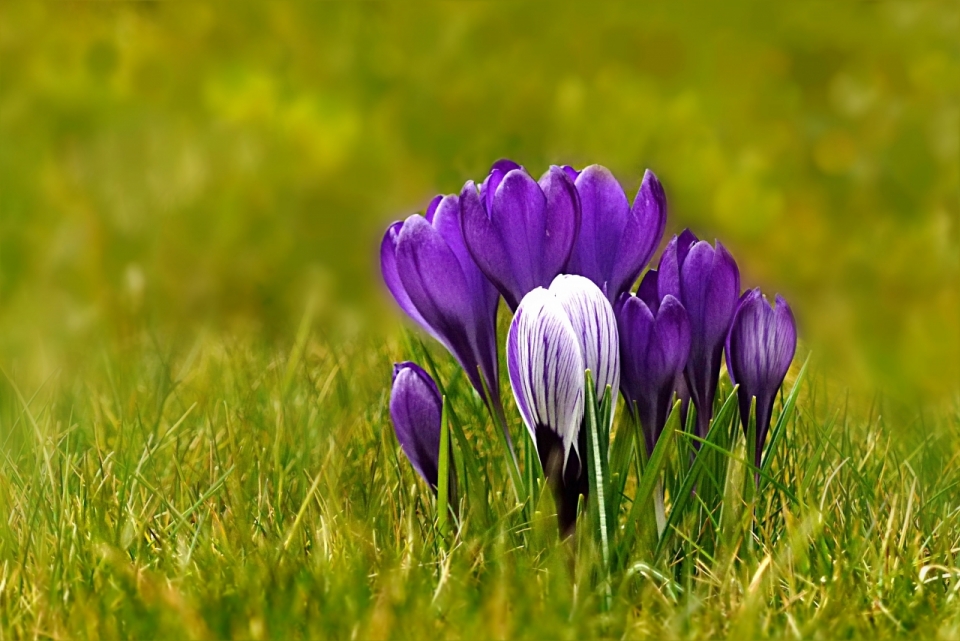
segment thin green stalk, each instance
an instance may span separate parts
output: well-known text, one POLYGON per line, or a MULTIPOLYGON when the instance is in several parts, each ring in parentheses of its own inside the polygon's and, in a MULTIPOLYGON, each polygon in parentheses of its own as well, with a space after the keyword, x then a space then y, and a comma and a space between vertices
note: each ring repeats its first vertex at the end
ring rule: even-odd
POLYGON ((510 478, 515 497, 518 504, 524 504, 528 495, 525 489, 515 453, 506 423, 502 408, 495 408, 490 391, 481 372, 480 378, 484 393, 485 400, 488 407, 500 434, 500 441, 503 448, 510 478))
POLYGON ((590 485, 593 506, 592 510, 597 526, 603 564, 605 607, 609 609, 612 597, 609 582, 610 560, 610 534, 607 515, 606 493, 607 463, 605 459, 605 449, 601 444, 600 412, 598 407, 595 388, 590 370, 585 371, 585 423, 584 427, 587 431, 588 465, 590 485))
POLYGON ((450 486, 450 453, 449 430, 447 416, 447 399, 445 395, 442 399, 440 445, 438 475, 437 520, 438 531, 443 545, 448 545, 448 505, 450 486))

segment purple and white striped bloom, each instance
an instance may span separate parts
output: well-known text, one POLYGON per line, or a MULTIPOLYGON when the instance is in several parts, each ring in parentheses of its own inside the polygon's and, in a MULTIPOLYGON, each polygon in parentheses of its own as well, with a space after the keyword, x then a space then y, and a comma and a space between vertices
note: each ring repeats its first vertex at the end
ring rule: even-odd
POLYGON ((609 384, 616 391, 619 385, 619 342, 615 317, 612 308, 601 291, 589 280, 580 276, 561 275, 554 280, 549 289, 535 288, 522 299, 508 332, 507 357, 511 386, 525 424, 536 444, 541 465, 556 495, 561 532, 565 535, 571 533, 576 517, 577 496, 585 490, 581 481, 585 474, 579 451, 584 405, 585 370, 590 369, 594 374, 599 396, 609 384))
POLYGON ((475 389, 483 396, 484 382, 492 395, 493 410, 503 414, 499 393, 496 327, 496 315, 499 298, 496 290, 475 264, 466 247, 461 230, 459 200, 457 196, 437 196, 430 204, 424 216, 415 214, 388 227, 381 246, 381 268, 384 281, 399 305, 409 316, 449 350, 458 361, 475 389))
POLYGON ((394 365, 392 387, 389 406, 391 419, 402 450, 418 474, 426 481, 433 491, 437 492, 442 411, 442 398, 434 381, 423 369, 413 362, 401 362, 394 365))
POLYGON ((552 166, 537 183, 513 161, 502 160, 495 163, 479 191, 472 180, 464 185, 460 198, 462 231, 466 244, 477 265, 498 289, 511 309, 515 310, 525 294, 537 287, 547 286, 566 266, 576 238, 580 222, 579 201, 574 183, 561 168, 552 166))
POLYGON ((667 213, 667 205, 664 190, 654 174, 647 169, 632 207, 629 203, 623 189, 609 170, 599 165, 590 165, 579 173, 567 167, 563 170, 570 176, 575 176, 575 185, 580 199, 581 217, 579 234, 567 267, 569 273, 582 275, 593 281, 605 294, 610 302, 616 301, 622 293, 629 291, 657 248, 664 233, 667 213))
POLYGON ((537 444, 544 471, 549 472, 557 462, 548 460, 555 452, 544 451, 541 445, 549 432, 560 440, 562 458, 559 462, 565 466, 571 451, 577 449, 577 438, 584 413, 584 373, 586 368, 576 332, 566 312, 555 294, 543 288, 537 288, 524 297, 511 324, 507 341, 507 357, 510 382, 524 423, 537 444))
POLYGON ((739 384, 738 397, 742 424, 746 432, 749 418, 751 399, 756 397, 756 457, 754 462, 759 468, 762 449, 769 429, 775 397, 783 382, 795 354, 797 342, 796 323, 789 305, 779 294, 775 299, 775 308, 771 306, 758 288, 747 291, 741 298, 732 323, 726 343, 727 365, 732 380, 739 384))

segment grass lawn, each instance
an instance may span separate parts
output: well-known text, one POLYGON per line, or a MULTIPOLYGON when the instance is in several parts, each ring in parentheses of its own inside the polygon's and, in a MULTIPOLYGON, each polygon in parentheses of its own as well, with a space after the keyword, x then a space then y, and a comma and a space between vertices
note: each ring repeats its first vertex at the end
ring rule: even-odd
MULTIPOLYGON (((106 349, 73 379, 57 374, 37 388, 20 388, 15 369, 0 384, 0 424, 5 425, 0 505, 7 516, 0 526, 0 634, 5 638, 625 638, 762 637, 828 638, 875 637, 955 638, 960 632, 958 419, 955 413, 925 419, 900 432, 890 432, 878 405, 855 414, 842 398, 832 398, 815 372, 805 376, 798 402, 770 467, 770 479, 756 500, 756 524, 751 526, 740 485, 744 470, 734 461, 727 466, 724 511, 707 509, 710 499, 685 501, 658 551, 647 518, 611 578, 608 603, 595 547, 582 530, 575 543, 559 543, 547 491, 528 514, 516 507, 495 433, 482 404, 443 351, 430 348, 477 466, 460 507, 460 528, 445 541, 437 535, 434 499, 401 455, 386 410, 390 362, 411 351, 423 356, 418 337, 403 333, 385 341, 326 344, 304 326, 292 345, 266 345, 256 339, 203 336, 183 349, 161 348, 156 340, 137 339, 106 349)), ((669 479, 681 479, 689 468, 688 439, 675 437, 667 469, 668 511, 681 495, 669 479)), ((619 522, 624 523, 635 482, 630 472, 619 522)), ((631 434, 632 426, 621 410, 615 434, 631 434)), ((709 475, 703 475, 696 495, 708 497, 709 475)), ((510 416, 516 440, 523 442, 518 415, 510 416)), ((741 435, 731 455, 744 458, 741 435)), ((793 386, 799 359, 784 386, 793 386)))

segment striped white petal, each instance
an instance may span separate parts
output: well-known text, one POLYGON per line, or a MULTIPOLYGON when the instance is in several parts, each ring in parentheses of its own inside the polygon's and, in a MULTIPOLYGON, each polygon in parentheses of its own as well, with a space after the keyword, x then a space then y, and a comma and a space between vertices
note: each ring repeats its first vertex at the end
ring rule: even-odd
POLYGON ((576 332, 562 306, 553 293, 542 288, 536 288, 523 297, 511 324, 507 340, 507 354, 510 383, 523 419, 536 443, 536 429, 549 429, 560 437, 563 445, 565 466, 571 447, 576 451, 576 439, 583 416, 585 367, 576 332))
POLYGON ((563 307, 577 335, 586 368, 591 370, 596 386, 598 399, 602 397, 607 386, 611 386, 613 407, 616 407, 620 376, 619 343, 616 317, 609 301, 600 289, 589 279, 582 276, 565 274, 555 277, 549 289, 563 307))

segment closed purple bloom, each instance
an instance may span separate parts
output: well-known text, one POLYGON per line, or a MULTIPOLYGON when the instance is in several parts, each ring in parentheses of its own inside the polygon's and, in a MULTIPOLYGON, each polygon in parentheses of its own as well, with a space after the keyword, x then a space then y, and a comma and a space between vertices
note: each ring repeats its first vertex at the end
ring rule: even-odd
MULTIPOLYGON (((650 269, 644 275, 636 292, 636 296, 645 303, 651 312, 656 313, 659 308, 661 299, 658 290, 658 270, 654 269, 650 269)), ((620 305, 627 300, 628 294, 624 294, 618 301, 620 305)))
POLYGON ((475 264, 465 245, 461 229, 459 200, 457 196, 446 196, 432 201, 426 216, 414 215, 389 227, 381 244, 381 268, 385 283, 402 309, 453 354, 465 371, 474 388, 482 395, 484 381, 492 396, 493 409, 503 414, 499 393, 496 330, 497 291, 475 264))
POLYGON ((745 293, 740 302, 730 329, 727 344, 727 363, 732 378, 739 384, 738 398, 742 423, 746 431, 752 398, 756 397, 756 457, 754 463, 759 467, 761 460, 761 452, 769 429, 775 397, 782 384, 796 351, 797 337, 795 320, 787 302, 778 294, 775 299, 775 308, 771 306, 758 288, 745 293))
POLYGON ((393 381, 389 407, 392 422, 402 450, 416 471, 436 493, 438 476, 442 406, 442 399, 434 380, 420 367, 411 361, 394 364, 393 381))
MULTIPOLYGON (((684 229, 679 236, 674 236, 668 243, 661 255, 657 271, 656 284, 658 304, 666 295, 672 295, 679 300, 682 300, 680 288, 680 270, 690 249, 698 240, 697 236, 689 229, 684 229)), ((682 371, 676 378, 675 387, 677 398, 681 400, 680 416, 682 425, 686 426, 690 396, 690 392, 684 375, 682 371)), ((651 295, 644 289, 644 281, 641 285, 638 295, 644 292, 644 300, 648 300, 651 295)))
POLYGON ((498 161, 478 191, 472 180, 466 183, 460 196, 461 220, 465 242, 477 265, 503 295, 509 307, 515 310, 523 296, 536 287, 547 286, 565 267, 573 247, 580 221, 579 202, 574 184, 560 167, 551 167, 537 183, 524 170, 510 161, 498 161))
MULTIPOLYGON (((691 347, 685 370, 685 379, 697 412, 697 436, 706 437, 712 415, 723 349, 739 297, 739 271, 735 261, 721 243, 716 242, 716 249, 703 240, 691 245, 680 266, 680 300, 687 312, 690 321, 691 347)), ((668 284, 665 269, 661 267, 658 280, 661 293, 668 284)))
POLYGON ((679 236, 675 236, 669 241, 662 254, 658 266, 658 279, 657 286, 660 299, 669 294, 679 299, 681 295, 680 286, 680 275, 682 266, 690 250, 699 240, 691 230, 685 229, 679 236))
POLYGON ((624 294, 618 315, 622 375, 621 389, 631 411, 638 418, 644 433, 647 456, 651 454, 668 418, 676 377, 682 373, 690 348, 690 327, 686 312, 681 303, 672 295, 668 295, 652 310, 641 297, 624 294))
POLYGON ((575 183, 581 206, 581 220, 580 231, 567 268, 567 272, 586 276, 600 288, 611 302, 616 301, 622 293, 630 290, 659 244, 665 228, 667 211, 666 198, 661 184, 651 171, 646 171, 634 202, 631 207, 621 186, 607 168, 597 165, 590 165, 577 175, 575 183))

